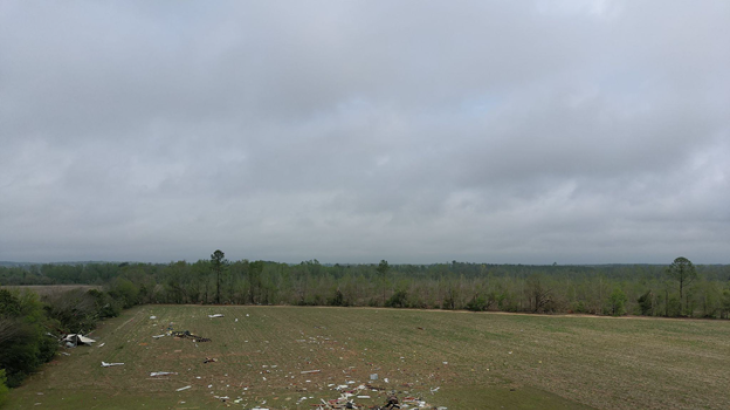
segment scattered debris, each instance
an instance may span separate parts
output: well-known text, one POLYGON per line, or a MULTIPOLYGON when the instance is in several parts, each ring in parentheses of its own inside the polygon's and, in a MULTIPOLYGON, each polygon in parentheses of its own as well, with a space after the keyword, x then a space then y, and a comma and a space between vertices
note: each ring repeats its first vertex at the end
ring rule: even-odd
POLYGON ((123 363, 107 363, 103 361, 101 363, 103 367, 120 366, 125 364, 123 363))
POLYGON ((165 337, 165 334, 161 334, 163 335, 158 335, 152 336, 152 338, 156 338, 154 339, 165 337))
POLYGON ((225 316, 222 314, 214 314, 212 315, 208 315, 209 318, 214 318, 221 317, 225 316))
POLYGON ((208 357, 207 356, 203 363, 205 364, 209 363, 213 363, 217 362, 217 359, 208 357))
POLYGON ((105 344, 106 343, 102 343, 97 347, 99 348, 103 347, 105 344))
POLYGON ((375 374, 371 374, 370 376, 370 380, 378 380, 378 375, 377 373, 375 374))
POLYGON ((150 319, 153 320, 157 319, 157 317, 155 316, 150 316, 150 319))
POLYGON ((186 390, 191 388, 193 386, 189 385, 184 387, 183 387, 176 390, 177 391, 179 392, 180 391, 186 390))
POLYGON ((307 374, 318 373, 322 371, 320 370, 310 370, 308 371, 302 371, 301 374, 307 374))

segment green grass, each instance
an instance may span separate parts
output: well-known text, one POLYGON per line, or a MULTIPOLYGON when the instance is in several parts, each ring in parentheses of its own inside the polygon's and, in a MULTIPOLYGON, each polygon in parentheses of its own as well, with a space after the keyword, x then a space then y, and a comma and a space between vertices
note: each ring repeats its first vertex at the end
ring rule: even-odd
MULTIPOLYGON (((730 323, 720 321, 513 315, 486 313, 340 308, 169 306, 153 305, 135 308, 104 324, 93 335, 104 347, 80 347, 51 363, 10 396, 7 409, 51 408, 56 409, 125 409, 134 408, 177 409, 252 408, 257 405, 272 409, 310 409, 319 399, 333 399, 339 396, 330 385, 369 382, 369 375, 376 372, 380 378, 373 384, 403 396, 423 397, 428 403, 453 409, 666 409, 726 409, 729 396, 726 386, 730 383, 730 323), (187 330, 213 340, 208 344, 168 337, 153 340, 152 336, 162 334, 171 321, 176 330, 187 330), (173 371, 179 375, 162 378, 150 378, 151 371, 173 371), (102 368, 100 362, 124 362, 125 366, 102 368), (205 357, 217 357, 218 363, 202 364, 205 357), (209 319, 207 314, 224 313, 224 318, 209 319), (213 396, 230 396, 226 404, 213 396), (189 384, 193 388, 179 392, 175 390, 189 384), (322 372, 303 375, 308 369, 322 372), (297 405, 301 397, 309 398, 297 405)), ((386 391, 361 393, 372 397, 356 401, 368 406, 384 403, 386 391)))

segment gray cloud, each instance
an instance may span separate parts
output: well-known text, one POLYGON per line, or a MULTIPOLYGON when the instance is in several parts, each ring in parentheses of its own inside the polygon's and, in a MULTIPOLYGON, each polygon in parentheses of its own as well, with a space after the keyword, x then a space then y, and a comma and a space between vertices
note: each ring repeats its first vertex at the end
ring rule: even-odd
POLYGON ((691 4, 679 1, 461 2, 455 5, 436 2, 257 3, 221 2, 206 5, 153 2, 35 4, 11 0, 0 5, 0 260, 42 261, 92 259, 162 261, 205 258, 218 247, 231 258, 270 259, 295 262, 309 258, 335 262, 427 262, 451 260, 528 263, 668 262, 680 254, 700 263, 726 263, 730 237, 730 47, 730 5, 722 0, 691 4))

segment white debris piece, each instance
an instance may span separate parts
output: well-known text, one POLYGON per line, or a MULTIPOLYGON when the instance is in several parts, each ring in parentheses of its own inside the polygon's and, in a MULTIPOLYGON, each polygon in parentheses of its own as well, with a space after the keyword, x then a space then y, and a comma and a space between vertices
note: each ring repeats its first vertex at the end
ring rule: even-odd
POLYGON ((87 344, 93 343, 97 342, 93 339, 84 336, 80 334, 70 334, 63 338, 62 341, 63 342, 80 343, 87 344))
POLYGON ((214 318, 221 317, 225 316, 222 314, 214 314, 212 315, 208 315, 209 318, 214 318))
POLYGON ((171 375, 176 375, 179 373, 175 372, 159 371, 161 372, 151 372, 150 375, 152 377, 164 376, 171 375))
POLYGON ((177 391, 179 392, 180 391, 186 390, 191 388, 193 386, 189 385, 184 387, 183 387, 176 390, 177 391))
POLYGON ((165 336, 164 334, 160 335, 157 335, 151 336, 156 339, 158 338, 161 338, 165 336))
POLYGON ((157 317, 155 316, 150 316, 150 319, 153 320, 157 319, 157 317))
POLYGON ((107 363, 102 361, 101 363, 103 367, 107 367, 116 366, 124 365, 124 363, 107 363))

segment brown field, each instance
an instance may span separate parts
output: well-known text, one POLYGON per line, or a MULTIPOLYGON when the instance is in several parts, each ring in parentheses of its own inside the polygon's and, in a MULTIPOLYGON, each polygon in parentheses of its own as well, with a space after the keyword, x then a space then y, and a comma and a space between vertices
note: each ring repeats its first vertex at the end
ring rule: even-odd
POLYGON ((227 408, 312 409, 319 399, 336 399, 338 384, 356 387, 366 382, 385 391, 361 391, 356 402, 367 407, 383 403, 386 393, 420 397, 432 405, 463 409, 726 409, 730 400, 730 322, 695 320, 655 320, 560 316, 540 316, 432 311, 345 308, 235 307, 148 305, 125 312, 123 316, 109 321, 93 334, 98 345, 67 350, 72 356, 60 356, 11 395, 7 408, 99 409, 146 408, 175 409, 227 408), (152 338, 165 332, 171 322, 175 330, 187 330, 213 340, 204 344, 173 337, 152 338), (155 370, 178 373, 163 377, 150 377, 155 370), (101 361, 126 363, 122 366, 103 368, 101 361), (206 357, 219 359, 216 363, 203 364, 206 357), (206 316, 217 312, 226 315, 220 319, 206 316), (370 374, 378 374, 378 380, 370 381, 370 374), (189 385, 191 389, 175 391, 189 385))
POLYGON ((23 291, 29 291, 34 292, 41 296, 55 293, 64 292, 77 289, 87 290, 94 289, 101 290, 103 286, 85 285, 29 285, 27 286, 0 286, 0 288, 23 291))

